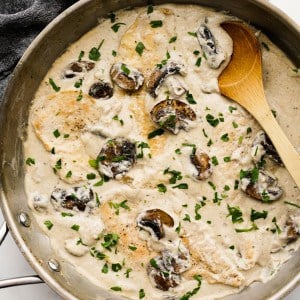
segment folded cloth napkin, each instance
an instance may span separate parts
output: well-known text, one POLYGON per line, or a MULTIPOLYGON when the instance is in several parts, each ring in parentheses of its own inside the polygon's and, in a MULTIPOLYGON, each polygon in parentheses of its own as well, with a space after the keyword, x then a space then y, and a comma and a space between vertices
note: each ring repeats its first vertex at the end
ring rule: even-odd
POLYGON ((18 61, 31 42, 40 31, 53 19, 61 12, 77 0, 0 0, 0 104, 6 86, 9 79, 10 75, 18 61))

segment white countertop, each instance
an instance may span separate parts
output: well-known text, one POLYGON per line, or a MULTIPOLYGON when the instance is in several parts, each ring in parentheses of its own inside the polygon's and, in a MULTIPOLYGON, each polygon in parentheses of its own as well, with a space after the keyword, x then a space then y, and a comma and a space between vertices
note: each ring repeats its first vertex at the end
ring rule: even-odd
MULTIPOLYGON (((9 234, 0 248, 0 280, 3 279, 21 276, 31 275, 35 274, 18 249, 10 235, 9 234)), ((19 299, 26 300, 55 300, 62 299, 45 284, 38 284, 34 285, 24 286, 2 289, 0 291, 0 299, 7 300, 15 300, 19 299)), ((270 2, 276 5, 284 11, 297 22, 300 24, 300 19, 299 0, 270 0, 270 2)), ((300 299, 300 286, 284 299, 286 300, 296 300, 300 299)), ((3 217, 0 210, 0 223, 2 225, 3 217)))

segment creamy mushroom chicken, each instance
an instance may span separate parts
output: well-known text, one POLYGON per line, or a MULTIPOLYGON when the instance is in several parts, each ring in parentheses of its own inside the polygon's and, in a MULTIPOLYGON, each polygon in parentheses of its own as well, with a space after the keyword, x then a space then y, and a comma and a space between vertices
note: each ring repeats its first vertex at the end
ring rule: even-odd
MULTIPOLYGON (((299 191, 284 167, 270 140, 253 118, 237 104, 221 96, 218 90, 217 78, 230 59, 232 52, 232 41, 219 24, 234 17, 205 8, 189 5, 166 5, 118 11, 101 20, 98 26, 74 43, 54 64, 39 87, 31 107, 27 139, 25 143, 26 164, 26 188, 30 205, 39 224, 50 238, 52 246, 58 257, 73 264, 79 272, 97 285, 107 288, 112 293, 133 299, 214 299, 238 292, 255 281, 265 282, 273 277, 282 265, 298 247, 300 211, 299 191)), ((277 119, 294 145, 299 148, 299 80, 297 72, 285 55, 262 34, 256 32, 262 47, 266 95, 277 119)))

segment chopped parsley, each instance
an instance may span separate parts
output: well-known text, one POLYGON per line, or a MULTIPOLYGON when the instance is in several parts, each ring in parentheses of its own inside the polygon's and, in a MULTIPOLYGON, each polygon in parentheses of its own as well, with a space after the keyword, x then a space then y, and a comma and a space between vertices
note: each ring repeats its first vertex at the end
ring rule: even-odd
POLYGON ((120 211, 120 208, 124 208, 122 209, 130 211, 130 207, 126 204, 128 201, 129 200, 124 200, 119 203, 108 202, 110 207, 115 209, 115 214, 118 215, 119 215, 120 211))
POLYGON ((80 62, 84 56, 85 52, 82 50, 81 50, 78 57, 78 61, 80 62))
POLYGON ((104 38, 100 43, 98 47, 93 47, 89 52, 89 59, 94 61, 98 61, 99 60, 101 55, 100 51, 99 51, 104 42, 104 38))
POLYGON ((261 212, 254 210, 256 209, 251 209, 251 212, 250 219, 252 222, 256 220, 261 218, 266 219, 266 218, 268 214, 268 212, 264 210, 261 212))
POLYGON ((218 192, 215 192, 214 194, 213 203, 217 203, 219 206, 222 200, 222 198, 219 198, 218 192))
POLYGON ((187 100, 189 104, 197 104, 197 103, 193 97, 193 95, 187 91, 186 96, 186 100, 187 100))
POLYGON ((145 293, 144 289, 140 289, 139 292, 139 299, 143 299, 145 297, 145 293))
POLYGON ((219 124, 219 120, 218 118, 214 118, 214 116, 210 114, 207 114, 206 117, 207 122, 213 127, 215 127, 219 124))
POLYGON ((229 213, 228 214, 226 217, 231 217, 232 223, 240 223, 244 221, 242 217, 242 212, 238 206, 234 207, 233 205, 231 208, 231 206, 227 204, 227 208, 229 213))
POLYGON ((148 149, 150 148, 149 144, 142 141, 142 142, 139 143, 137 147, 141 149, 141 152, 137 154, 137 158, 143 158, 144 156, 143 148, 144 149, 148 149))
POLYGON ((176 180, 181 180, 182 178, 181 172, 175 170, 171 170, 168 168, 166 169, 165 169, 163 174, 168 174, 172 175, 170 179, 169 178, 169 182, 170 184, 174 184, 178 181, 176 180))
POLYGON ((195 64, 198 68, 199 67, 201 66, 201 62, 202 58, 200 57, 199 56, 195 64))
POLYGON ((133 245, 129 245, 128 248, 132 251, 138 250, 137 249, 137 247, 133 245))
POLYGON ((44 223, 44 225, 48 228, 46 229, 51 230, 54 225, 53 224, 50 220, 46 220, 44 223))
POLYGON ((183 153, 181 151, 178 147, 176 150, 175 148, 175 153, 179 155, 183 153))
POLYGON ((186 183, 181 183, 177 185, 172 187, 174 190, 175 188, 182 189, 188 189, 188 184, 186 183))
POLYGON ((236 246, 232 245, 228 247, 230 248, 228 249, 234 250, 236 248, 234 247, 236 246))
POLYGON ((112 271, 117 272, 122 269, 122 268, 121 264, 117 263, 114 264, 114 262, 111 267, 112 267, 112 271))
POLYGON ((214 183, 210 181, 208 181, 208 184, 213 188, 211 189, 216 190, 216 187, 214 183))
POLYGON ((207 146, 210 147, 213 143, 211 139, 209 139, 208 143, 207 141, 207 146))
POLYGON ((271 232, 274 234, 276 231, 278 234, 282 233, 282 231, 278 225, 277 222, 276 217, 273 217, 272 222, 273 224, 274 222, 275 228, 271 229, 271 232))
POLYGON ((105 274, 107 274, 109 270, 108 265, 109 264, 105 263, 102 268, 101 272, 105 274))
POLYGON ((200 51, 196 50, 192 52, 194 53, 193 54, 196 56, 200 54, 200 51))
POLYGON ((147 14, 151 14, 153 11, 153 6, 151 5, 150 4, 147 8, 147 14))
POLYGON ((114 233, 109 233, 104 236, 104 242, 100 244, 102 245, 102 246, 110 251, 111 251, 111 247, 113 247, 117 245, 119 238, 118 234, 114 233))
POLYGON ((138 42, 136 46, 135 50, 141 57, 145 48, 144 44, 142 42, 138 42))
POLYGON ((61 216, 64 217, 72 217, 75 215, 71 214, 73 213, 61 212, 61 216))
POLYGON ((80 90, 78 95, 76 99, 76 101, 81 101, 83 97, 82 90, 80 90))
POLYGON ((116 291, 122 291, 122 288, 118 286, 114 286, 110 288, 111 290, 116 291))
POLYGON ((184 216, 183 221, 186 221, 191 222, 190 215, 189 214, 185 214, 185 218, 184 216))
POLYGON ((169 41, 170 44, 175 42, 177 40, 177 36, 174 36, 170 38, 169 41))
POLYGON ((157 185, 158 191, 164 193, 167 191, 167 187, 162 183, 158 184, 157 185))
POLYGON ((117 52, 114 50, 112 50, 112 56, 116 57, 117 56, 117 52))
POLYGON ((244 229, 240 228, 235 228, 235 230, 237 233, 248 232, 256 230, 258 230, 258 228, 256 224, 254 223, 252 223, 252 226, 248 228, 242 228, 244 229))
POLYGON ((182 146, 185 147, 192 147, 192 154, 195 154, 196 150, 196 145, 195 144, 187 143, 183 143, 182 146))
POLYGON ((188 32, 188 34, 194 37, 198 37, 197 36, 196 32, 188 32))
POLYGON ((93 257, 98 258, 96 259, 102 260, 106 258, 106 255, 93 247, 92 247, 90 251, 90 255, 93 257))
POLYGON ((57 138, 61 135, 58 129, 57 128, 54 132, 53 130, 53 134, 55 138, 57 138))
POLYGON ((277 116, 277 112, 276 111, 272 109, 271 111, 275 119, 277 116))
POLYGON ((130 73, 129 67, 128 69, 127 66, 124 64, 122 64, 121 67, 121 69, 125 74, 126 75, 128 76, 130 73))
POLYGON ((130 278, 129 277, 130 272, 132 272, 132 269, 130 268, 129 268, 125 271, 124 276, 125 274, 126 278, 130 278))
POLYGON ((202 130, 204 137, 208 138, 208 136, 204 128, 202 130))
POLYGON ((79 231, 80 227, 79 225, 75 224, 74 223, 71 227, 71 229, 75 231, 79 231))
POLYGON ((65 177, 67 178, 71 178, 72 176, 72 171, 70 171, 72 170, 68 171, 65 177))
POLYGON ((231 188, 227 185, 225 185, 223 189, 225 190, 223 191, 229 191, 230 189, 231 188))
POLYGON ((247 135, 251 133, 252 132, 252 128, 250 127, 248 127, 246 131, 246 133, 247 135))
POLYGON ((124 124, 124 121, 121 119, 119 119, 118 115, 115 115, 112 119, 116 121, 119 121, 121 126, 125 125, 124 124))
POLYGON ((221 138, 222 141, 227 142, 229 141, 228 133, 226 133, 222 135, 221 138))
POLYGON ((151 258, 150 261, 150 265, 154 268, 159 269, 159 267, 155 259, 153 258, 151 258))
POLYGON ((111 27, 111 28, 115 33, 118 32, 119 29, 121 25, 127 25, 124 23, 116 23, 112 26, 111 27))
POLYGON ((259 170, 255 167, 253 169, 247 170, 245 171, 241 169, 240 172, 240 179, 247 178, 249 178, 252 184, 253 183, 254 183, 258 181, 259 174, 259 170))
POLYGON ((179 236, 181 229, 181 224, 180 221, 178 225, 175 229, 175 231, 179 236))
POLYGON ((55 92, 59 92, 61 88, 57 86, 52 78, 49 78, 49 83, 55 92))
POLYGON ((196 202, 194 210, 195 212, 195 220, 200 220, 201 219, 201 215, 199 213, 200 208, 202 207, 201 204, 197 203, 196 202))
POLYGON ((228 109, 231 114, 234 110, 237 110, 237 108, 232 106, 229 106, 228 109))
POLYGON ((81 245, 86 246, 88 245, 84 243, 81 238, 79 238, 76 243, 76 245, 81 245))
POLYGON ((164 129, 160 128, 158 129, 157 129, 153 131, 148 134, 148 139, 151 139, 157 136, 159 136, 163 134, 165 132, 164 129))
POLYGON ((167 62, 170 58, 171 57, 169 52, 167 50, 166 54, 166 58, 162 60, 160 64, 157 64, 157 66, 160 70, 162 67, 162 66, 167 64, 167 62))
POLYGON ((86 175, 86 177, 88 180, 92 180, 96 178, 96 174, 94 173, 90 173, 86 175))
POLYGON ((57 170, 61 169, 62 167, 62 162, 60 158, 59 160, 57 160, 54 168, 57 170))
POLYGON ((235 180, 234 185, 234 190, 237 190, 239 185, 239 180, 235 180))
POLYGON ((201 283, 202 279, 201 275, 194 275, 193 277, 198 283, 197 287, 196 287, 191 291, 189 291, 179 298, 179 300, 189 300, 193 295, 197 294, 201 287, 201 283))
POLYGON ((224 162, 230 162, 231 161, 231 157, 229 156, 223 158, 224 162))
POLYGON ((70 134, 64 134, 63 137, 65 138, 69 138, 70 136, 70 134))
POLYGON ((74 87, 76 88, 80 88, 82 86, 83 80, 81 77, 79 80, 75 82, 74 87))
POLYGON ((155 28, 162 27, 163 23, 161 20, 154 20, 150 22, 150 26, 153 28, 155 28))
POLYGON ((238 128, 238 124, 234 121, 232 123, 233 128, 238 128))
POLYGON ((34 159, 30 157, 28 157, 25 162, 26 162, 27 165, 30 166, 35 164, 35 159, 34 159))

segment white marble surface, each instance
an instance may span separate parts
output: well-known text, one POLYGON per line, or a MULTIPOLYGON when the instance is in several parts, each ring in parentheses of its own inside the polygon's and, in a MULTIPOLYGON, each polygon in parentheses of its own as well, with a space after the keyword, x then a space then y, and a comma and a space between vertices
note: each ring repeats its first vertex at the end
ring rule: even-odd
MULTIPOLYGON (((5 241, 0 248, 0 280, 2 279, 34 274, 34 272, 23 257, 9 234, 5 241)), ((2 289, 0 291, 0 300, 15 300, 19 299, 26 300, 55 300, 62 299, 45 284, 37 284, 35 285, 25 286, 2 289)), ((284 11, 297 22, 300 24, 300 17, 299 0, 269 0, 284 11)), ((300 286, 284 299, 286 300, 296 300, 300 299, 300 286)), ((0 211, 0 224, 2 224, 3 217, 0 211)))

